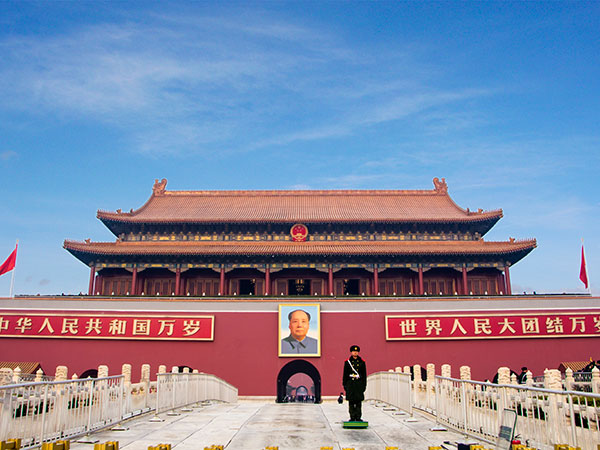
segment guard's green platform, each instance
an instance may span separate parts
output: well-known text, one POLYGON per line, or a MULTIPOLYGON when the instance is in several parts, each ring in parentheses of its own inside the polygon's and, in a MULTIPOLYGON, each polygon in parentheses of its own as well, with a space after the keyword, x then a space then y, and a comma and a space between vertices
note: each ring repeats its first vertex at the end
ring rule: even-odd
POLYGON ((344 421, 343 424, 343 428, 356 429, 364 429, 368 427, 368 422, 364 421, 344 421))

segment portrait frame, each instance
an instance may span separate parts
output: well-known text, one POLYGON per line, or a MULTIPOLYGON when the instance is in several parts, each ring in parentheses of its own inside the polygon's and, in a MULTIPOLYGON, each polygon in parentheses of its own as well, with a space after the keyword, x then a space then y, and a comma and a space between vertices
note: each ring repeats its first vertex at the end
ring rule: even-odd
POLYGON ((284 304, 279 304, 278 313, 278 357, 321 357, 321 333, 320 304, 286 303, 284 304), (298 345, 291 335, 289 315, 296 310, 302 310, 310 316, 309 327, 306 337, 302 342, 306 342, 306 347, 298 345))

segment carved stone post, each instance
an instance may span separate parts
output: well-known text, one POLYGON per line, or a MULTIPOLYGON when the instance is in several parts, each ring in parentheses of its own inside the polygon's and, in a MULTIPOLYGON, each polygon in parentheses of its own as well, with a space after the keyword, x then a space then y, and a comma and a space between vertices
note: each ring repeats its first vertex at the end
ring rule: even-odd
POLYGON ((427 393, 427 406, 431 409, 435 409, 435 399, 434 395, 435 391, 435 364, 429 362, 426 367, 427 373, 427 379, 426 383, 427 393))
POLYGON ((592 392, 596 394, 600 394, 600 368, 599 370, 597 366, 592 369, 592 392))
POLYGON ((122 367, 122 374, 124 378, 124 385, 128 390, 131 384, 131 374, 132 368, 131 364, 123 364, 122 367))
POLYGON ((511 380, 511 373, 509 368, 507 367, 500 367, 498 370, 498 384, 510 384, 511 380))
MULTIPOLYGON (((559 425, 563 419, 560 414, 558 405, 559 401, 559 396, 556 394, 548 394, 548 411, 547 426, 552 436, 553 442, 559 442, 559 425)), ((562 391, 562 383, 560 370, 555 369, 545 370, 545 388, 553 390, 562 391)))
POLYGON ((451 378, 451 365, 447 364, 445 364, 441 366, 441 373, 442 377, 451 378))
POLYGON ((150 365, 148 364, 142 364, 141 369, 141 377, 140 381, 143 383, 149 384, 150 380, 150 365))
POLYGON ((460 375, 460 379, 463 380, 471 380, 471 370, 470 366, 461 366, 459 369, 460 375))
POLYGON ((102 365, 98 366, 98 378, 103 378, 108 377, 109 371, 109 370, 107 365, 102 365))
POLYGON ((8 368, 0 368, 0 385, 5 385, 10 384, 12 379, 13 373, 12 369, 8 368))
POLYGON ((526 385, 531 387, 532 385, 533 387, 533 375, 531 371, 529 369, 526 374, 526 385))
POLYGON ((68 368, 65 366, 58 366, 56 367, 55 376, 55 381, 66 381, 68 376, 68 368))
POLYGON ((435 364, 431 363, 428 363, 426 367, 427 375, 427 383, 428 385, 432 385, 434 381, 435 375, 435 364))
POLYGON ((420 382, 418 383, 422 382, 421 367, 420 365, 416 364, 413 367, 413 376, 415 383, 420 382))
POLYGON ((19 384, 19 383, 21 379, 21 373, 22 371, 20 367, 18 367, 14 369, 12 379, 14 384, 19 384))
POLYGON ((421 370, 421 366, 416 363, 413 367, 413 387, 414 399, 413 401, 415 405, 422 407, 424 406, 424 402, 421 401, 422 379, 421 370))
POLYGON ((575 380, 574 381, 573 371, 571 368, 567 368, 565 372, 565 389, 568 390, 572 390, 575 380))
POLYGON ((150 380, 150 364, 142 364, 141 369, 141 373, 140 382, 142 386, 144 398, 144 406, 148 408, 149 402, 150 380))

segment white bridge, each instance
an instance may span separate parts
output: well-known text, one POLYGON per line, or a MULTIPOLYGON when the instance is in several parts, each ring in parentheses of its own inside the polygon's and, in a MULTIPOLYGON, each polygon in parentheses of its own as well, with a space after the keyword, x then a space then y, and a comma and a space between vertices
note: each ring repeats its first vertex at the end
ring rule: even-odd
MULTIPOLYGON (((388 371, 369 375, 366 398, 379 406, 386 405, 406 419, 415 413, 423 420, 422 413, 450 430, 446 438, 455 439, 462 434, 483 443, 495 444, 503 413, 505 409, 516 411, 516 435, 530 447, 544 450, 551 449, 557 444, 594 450, 599 442, 600 394, 511 384, 495 384, 437 376, 424 381, 411 379, 410 373, 388 371)), ((145 415, 145 422, 162 421, 170 415, 177 415, 188 406, 217 401, 233 405, 238 403, 238 389, 215 376, 201 373, 159 373, 155 382, 128 383, 123 375, 81 380, 23 383, 0 386, 0 440, 21 438, 23 448, 34 448, 44 442, 85 437, 93 438, 104 429, 116 428, 126 420, 145 415)), ((255 407, 240 427, 252 417, 258 417, 268 411, 272 419, 258 421, 263 426, 271 426, 271 436, 281 418, 299 406, 287 405, 265 405, 261 408, 255 407), (282 408, 278 413, 272 408, 282 408)), ((345 420, 346 408, 332 402, 327 405, 311 405, 321 409, 317 416, 325 416, 330 425, 314 424, 318 428, 335 428, 330 424, 345 420)), ((307 419, 299 417, 296 409, 287 422, 285 433, 292 434, 302 431, 307 419)), ((407 424, 385 419, 385 430, 408 433, 407 424)), ((386 444, 383 431, 376 431, 374 439, 386 444)), ((366 448, 386 448, 371 442, 366 448)), ((366 411, 367 420, 376 413, 366 411)), ((240 409, 248 412, 251 408, 246 406, 240 409)), ((597 370, 593 376, 599 379, 597 370)), ((310 410, 302 409, 303 414, 310 410)))

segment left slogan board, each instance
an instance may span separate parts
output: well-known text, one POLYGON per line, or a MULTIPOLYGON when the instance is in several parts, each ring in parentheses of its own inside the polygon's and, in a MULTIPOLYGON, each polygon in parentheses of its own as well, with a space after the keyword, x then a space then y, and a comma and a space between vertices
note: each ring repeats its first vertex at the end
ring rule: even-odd
POLYGON ((14 310, 6 311, 0 310, 0 337, 41 338, 147 340, 209 341, 214 341, 214 316, 206 315, 183 315, 127 314, 105 312, 92 314, 88 311, 82 312, 56 313, 23 311, 19 312, 14 310))

